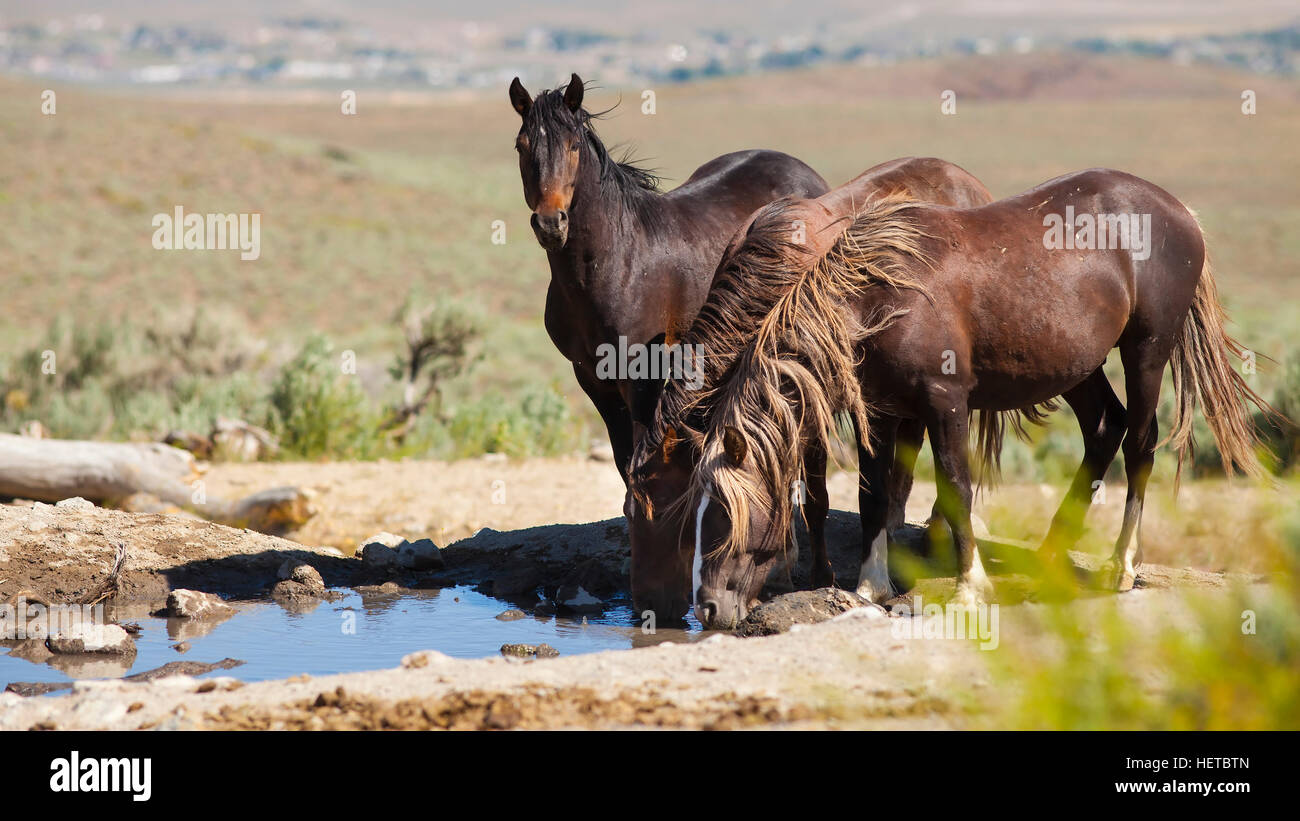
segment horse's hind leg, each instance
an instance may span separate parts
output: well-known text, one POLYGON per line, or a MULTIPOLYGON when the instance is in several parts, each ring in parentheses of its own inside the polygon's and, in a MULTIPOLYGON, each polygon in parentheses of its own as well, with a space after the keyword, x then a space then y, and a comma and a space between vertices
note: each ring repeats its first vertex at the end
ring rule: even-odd
POLYGON ((1124 405, 1118 399, 1103 371, 1100 367, 1081 383, 1062 395, 1078 419, 1084 442, 1084 458, 1064 499, 1055 515, 1039 552, 1045 562, 1065 561, 1065 551, 1076 543, 1082 534, 1084 520, 1098 483, 1102 481, 1117 452, 1124 437, 1127 419, 1124 405))
POLYGON ((915 463, 923 443, 925 430, 924 423, 918 419, 906 419, 900 421, 895 439, 893 464, 888 483, 889 506, 887 515, 886 530, 891 533, 905 523, 906 503, 911 491, 913 483, 915 463))
POLYGON ((972 488, 969 467, 968 440, 968 414, 964 401, 957 403, 942 399, 928 410, 927 425, 937 469, 938 503, 951 529, 959 558, 959 572, 954 603, 973 607, 992 593, 992 587, 982 566, 971 523, 972 488))
POLYGON ((827 551, 825 536, 825 525, 829 510, 829 500, 826 482, 826 452, 819 448, 812 448, 805 456, 807 486, 803 509, 812 547, 811 578, 813 588, 835 586, 835 579, 827 551))
POLYGON ((1113 557, 1116 589, 1122 592, 1133 588, 1136 578, 1136 568, 1142 560, 1141 520, 1147 483, 1152 469, 1158 436, 1156 413, 1164 368, 1168 359, 1168 350, 1149 344, 1130 349, 1122 347, 1121 354, 1124 365, 1128 406, 1127 410, 1128 428, 1122 444, 1128 485, 1122 526, 1113 557))
POLYGON ((873 453, 868 453, 859 441, 859 508, 863 538, 863 558, 856 590, 857 594, 873 602, 881 603, 892 597, 893 591, 888 569, 888 537, 885 529, 890 501, 888 490, 891 469, 894 457, 894 444, 898 420, 883 418, 872 422, 870 434, 873 440, 873 453))

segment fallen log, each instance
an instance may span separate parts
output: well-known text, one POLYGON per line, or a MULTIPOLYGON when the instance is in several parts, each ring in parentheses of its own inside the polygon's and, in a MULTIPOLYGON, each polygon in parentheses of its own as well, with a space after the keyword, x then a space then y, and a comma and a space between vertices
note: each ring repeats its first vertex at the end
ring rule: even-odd
POLYGON ((121 443, 31 438, 0 433, 0 498, 20 498, 51 503, 78 496, 106 507, 122 506, 138 511, 180 509, 219 523, 278 535, 306 521, 313 514, 304 492, 294 487, 272 488, 235 501, 212 497, 196 484, 200 476, 193 454, 160 443, 121 443))

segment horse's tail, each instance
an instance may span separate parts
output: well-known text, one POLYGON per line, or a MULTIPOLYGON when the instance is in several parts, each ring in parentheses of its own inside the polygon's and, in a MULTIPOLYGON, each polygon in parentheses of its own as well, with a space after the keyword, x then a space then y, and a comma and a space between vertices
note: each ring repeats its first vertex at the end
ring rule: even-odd
POLYGON ((984 410, 975 412, 977 483, 981 488, 991 487, 999 482, 1001 471, 1001 452, 1006 432, 1008 428, 1022 441, 1028 442, 1030 438, 1025 424, 1044 425, 1049 414, 1059 409, 1059 400, 1053 399, 1037 405, 1015 410, 1001 411, 984 410))
POLYGON ((1231 363, 1229 355, 1241 359, 1244 348, 1225 332, 1226 313, 1220 302, 1207 254, 1191 308, 1171 354, 1170 362, 1175 401, 1172 430, 1166 439, 1178 453, 1178 472, 1175 478, 1176 486, 1186 456, 1194 452, 1193 415, 1199 403, 1215 439, 1226 474, 1232 475, 1234 466, 1249 477, 1260 477, 1265 472, 1256 452, 1262 445, 1250 415, 1248 404, 1252 404, 1271 418, 1281 420, 1285 418, 1247 384, 1231 363))

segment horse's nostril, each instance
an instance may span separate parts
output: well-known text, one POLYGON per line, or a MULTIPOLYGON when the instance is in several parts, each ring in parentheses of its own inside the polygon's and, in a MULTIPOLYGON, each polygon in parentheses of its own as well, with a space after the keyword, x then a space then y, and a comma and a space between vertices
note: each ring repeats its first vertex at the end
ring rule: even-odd
POLYGON ((563 210, 559 210, 557 214, 557 218, 559 226, 563 226, 567 224, 568 218, 567 211, 563 210))
POLYGON ((530 224, 534 231, 539 230, 540 224, 540 219, 538 214, 533 213, 530 220, 530 224))
POLYGON ((716 601, 712 599, 698 605, 699 613, 697 613, 697 617, 703 625, 707 626, 715 620, 719 612, 719 606, 716 601))

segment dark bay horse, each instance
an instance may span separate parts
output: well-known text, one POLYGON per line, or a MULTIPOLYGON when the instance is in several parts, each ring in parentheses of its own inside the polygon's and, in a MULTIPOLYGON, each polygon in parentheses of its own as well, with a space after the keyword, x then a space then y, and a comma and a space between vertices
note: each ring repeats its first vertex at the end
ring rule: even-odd
MULTIPOLYGON (((631 540, 631 589, 638 611, 653 610, 659 619, 680 619, 688 611, 694 534, 679 502, 687 490, 699 453, 684 436, 692 421, 687 419, 681 436, 663 421, 683 415, 700 398, 685 381, 670 381, 656 413, 660 423, 654 436, 640 443, 634 451, 625 506, 631 540)), ((750 275, 762 275, 763 267, 750 265, 756 255, 781 254, 781 244, 763 245, 764 237, 754 232, 752 218, 736 233, 723 256, 711 290, 696 324, 683 339, 704 343, 703 367, 706 382, 720 382, 724 371, 759 324, 768 307, 749 299, 750 275), (704 338, 702 332, 722 324, 728 328, 725 345, 716 333, 704 338), (744 313, 751 303, 756 313, 744 313)), ((875 198, 899 196, 969 208, 992 201, 992 195, 978 179, 956 165, 935 158, 902 158, 877 165, 822 198, 849 214, 875 198)), ((826 450, 816 445, 805 454, 806 487, 790 489, 803 499, 813 551, 813 583, 819 587, 834 583, 825 549, 824 526, 829 504, 825 484, 826 450)), ((910 485, 915 454, 923 439, 923 426, 911 420, 900 427, 899 465, 892 472, 887 494, 891 519, 900 524, 910 485)), ((792 218, 787 233, 798 234, 821 226, 818 222, 797 226, 792 218)), ((866 495, 880 490, 861 488, 864 507, 866 495)), ((762 218, 767 209, 760 209, 753 218, 762 218)))
MULTIPOLYGON (((1166 439, 1182 459, 1191 447, 1193 412, 1201 404, 1227 471, 1261 474, 1249 404, 1276 415, 1231 365, 1242 349, 1228 334, 1197 217, 1173 196, 1149 182, 1121 172, 1095 168, 1055 179, 1022 194, 977 208, 955 208, 901 201, 878 201, 864 210, 832 198, 774 204, 757 217, 737 256, 753 255, 746 282, 736 282, 736 310, 763 317, 717 383, 707 386, 692 413, 700 459, 687 498, 695 513, 694 597, 702 622, 711 627, 730 627, 746 614, 785 543, 793 511, 785 489, 803 473, 800 456, 809 444, 825 447, 839 412, 853 417, 859 430, 866 482, 883 487, 892 463, 885 455, 901 419, 920 419, 931 439, 943 512, 960 553, 956 603, 973 606, 990 592, 970 525, 971 483, 967 449, 968 411, 1028 408, 1062 394, 1079 420, 1084 442, 1084 460, 1047 534, 1043 551, 1059 558, 1080 534, 1091 493, 1122 445, 1128 486, 1123 521, 1112 560, 1114 587, 1131 589, 1141 557, 1140 515, 1158 440, 1156 409, 1164 368, 1171 367, 1174 395, 1174 426, 1166 439), (1123 363, 1127 407, 1118 400, 1101 368, 1114 347, 1123 363), (786 241, 792 219, 808 225, 808 243, 786 241), (755 266, 766 268, 770 281, 753 276, 755 266)), ((888 595, 884 537, 885 504, 878 493, 862 511, 865 555, 858 590, 874 600, 888 595)), ((733 330, 703 312, 689 335, 727 348, 733 330)), ((665 427, 684 423, 666 418, 655 422, 665 427)))
POLYGON ((544 322, 553 343, 572 364, 579 384, 596 407, 606 427, 620 473, 625 477, 633 442, 633 415, 649 417, 663 379, 612 378, 600 368, 602 355, 665 338, 669 342, 690 324, 704 299, 720 253, 741 222, 759 207, 785 195, 816 197, 828 190, 825 181, 805 163, 777 151, 749 150, 722 155, 698 168, 685 183, 668 193, 659 193, 657 177, 644 169, 614 160, 592 127, 595 116, 583 108, 584 84, 575 73, 566 88, 542 92, 534 100, 516 77, 509 88, 510 101, 522 120, 516 141, 525 198, 537 240, 547 252, 551 273, 544 322))

